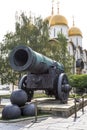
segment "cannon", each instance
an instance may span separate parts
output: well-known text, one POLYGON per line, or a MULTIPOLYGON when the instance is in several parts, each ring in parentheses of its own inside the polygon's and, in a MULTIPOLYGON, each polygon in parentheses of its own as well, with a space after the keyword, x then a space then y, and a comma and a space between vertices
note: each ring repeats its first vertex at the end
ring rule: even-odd
POLYGON ((27 93, 28 97, 28 101, 32 101, 31 100, 33 97, 34 91, 39 90, 44 90, 47 95, 50 96, 54 96, 55 98, 55 99, 59 100, 63 103, 67 103, 69 95, 70 89, 71 91, 71 85, 70 87, 69 82, 67 76, 64 72, 64 66, 60 63, 45 56, 33 50, 29 47, 22 45, 20 45, 16 47, 11 51, 9 58, 10 60, 10 64, 13 70, 21 72, 26 72, 26 74, 22 76, 22 77, 19 81, 19 89, 22 89, 27 93))

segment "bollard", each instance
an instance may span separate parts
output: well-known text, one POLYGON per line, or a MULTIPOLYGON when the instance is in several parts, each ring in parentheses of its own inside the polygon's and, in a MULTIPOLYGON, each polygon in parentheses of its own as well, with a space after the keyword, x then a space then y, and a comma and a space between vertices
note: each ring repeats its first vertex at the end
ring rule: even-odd
POLYGON ((76 101, 76 97, 74 98, 75 108, 75 112, 74 121, 76 121, 77 115, 77 108, 76 101))
POLYGON ((84 115, 84 94, 82 97, 82 112, 84 115))
POLYGON ((37 100, 34 101, 35 107, 35 124, 37 121, 37 100))
POLYGON ((1 99, 2 99, 0 95, 0 105, 1 103, 1 99))

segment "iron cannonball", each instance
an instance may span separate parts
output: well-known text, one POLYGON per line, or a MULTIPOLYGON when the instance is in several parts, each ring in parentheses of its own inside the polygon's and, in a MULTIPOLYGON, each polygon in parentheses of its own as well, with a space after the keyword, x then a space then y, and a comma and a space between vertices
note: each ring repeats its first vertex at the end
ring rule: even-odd
POLYGON ((25 105, 26 101, 27 103, 28 96, 27 98, 27 93, 23 90, 22 89, 18 89, 18 90, 13 91, 10 97, 10 100, 12 104, 17 104, 15 105, 21 106, 25 105))
POLYGON ((8 105, 3 108, 2 113, 2 118, 5 119, 15 119, 20 117, 21 115, 21 109, 16 105, 11 105, 13 104, 9 105, 8 105))
POLYGON ((30 104, 26 104, 22 109, 22 115, 25 116, 35 116, 35 104, 31 103, 30 104))

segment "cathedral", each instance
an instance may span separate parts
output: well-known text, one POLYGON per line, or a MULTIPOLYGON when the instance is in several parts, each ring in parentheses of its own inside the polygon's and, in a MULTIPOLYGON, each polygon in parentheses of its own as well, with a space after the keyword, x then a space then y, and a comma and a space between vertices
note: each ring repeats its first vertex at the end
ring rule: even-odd
POLYGON ((45 21, 46 20, 48 20, 50 28, 50 39, 56 39, 58 37, 58 33, 62 33, 68 40, 68 44, 67 48, 70 55, 73 56, 74 60, 74 63, 72 71, 73 74, 86 74, 87 72, 87 50, 82 48, 82 40, 83 36, 81 31, 77 26, 76 28, 74 21, 74 17, 73 19, 73 23, 72 27, 69 28, 67 18, 62 15, 60 15, 59 10, 59 6, 58 4, 57 14, 54 14, 54 8, 52 3, 52 12, 50 16, 46 17, 45 21))

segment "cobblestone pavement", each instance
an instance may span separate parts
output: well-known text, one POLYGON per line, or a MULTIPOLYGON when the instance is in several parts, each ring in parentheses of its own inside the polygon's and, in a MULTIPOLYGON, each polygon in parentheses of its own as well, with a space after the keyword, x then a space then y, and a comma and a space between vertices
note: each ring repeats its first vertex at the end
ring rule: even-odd
POLYGON ((43 118, 44 119, 39 118, 35 124, 34 121, 26 120, 27 121, 22 121, 14 123, 0 123, 0 130, 87 130, 87 105, 84 109, 84 114, 83 114, 81 109, 78 113, 77 111, 77 118, 78 119, 74 120, 75 115, 73 115, 68 118, 55 117, 55 116, 43 118))

